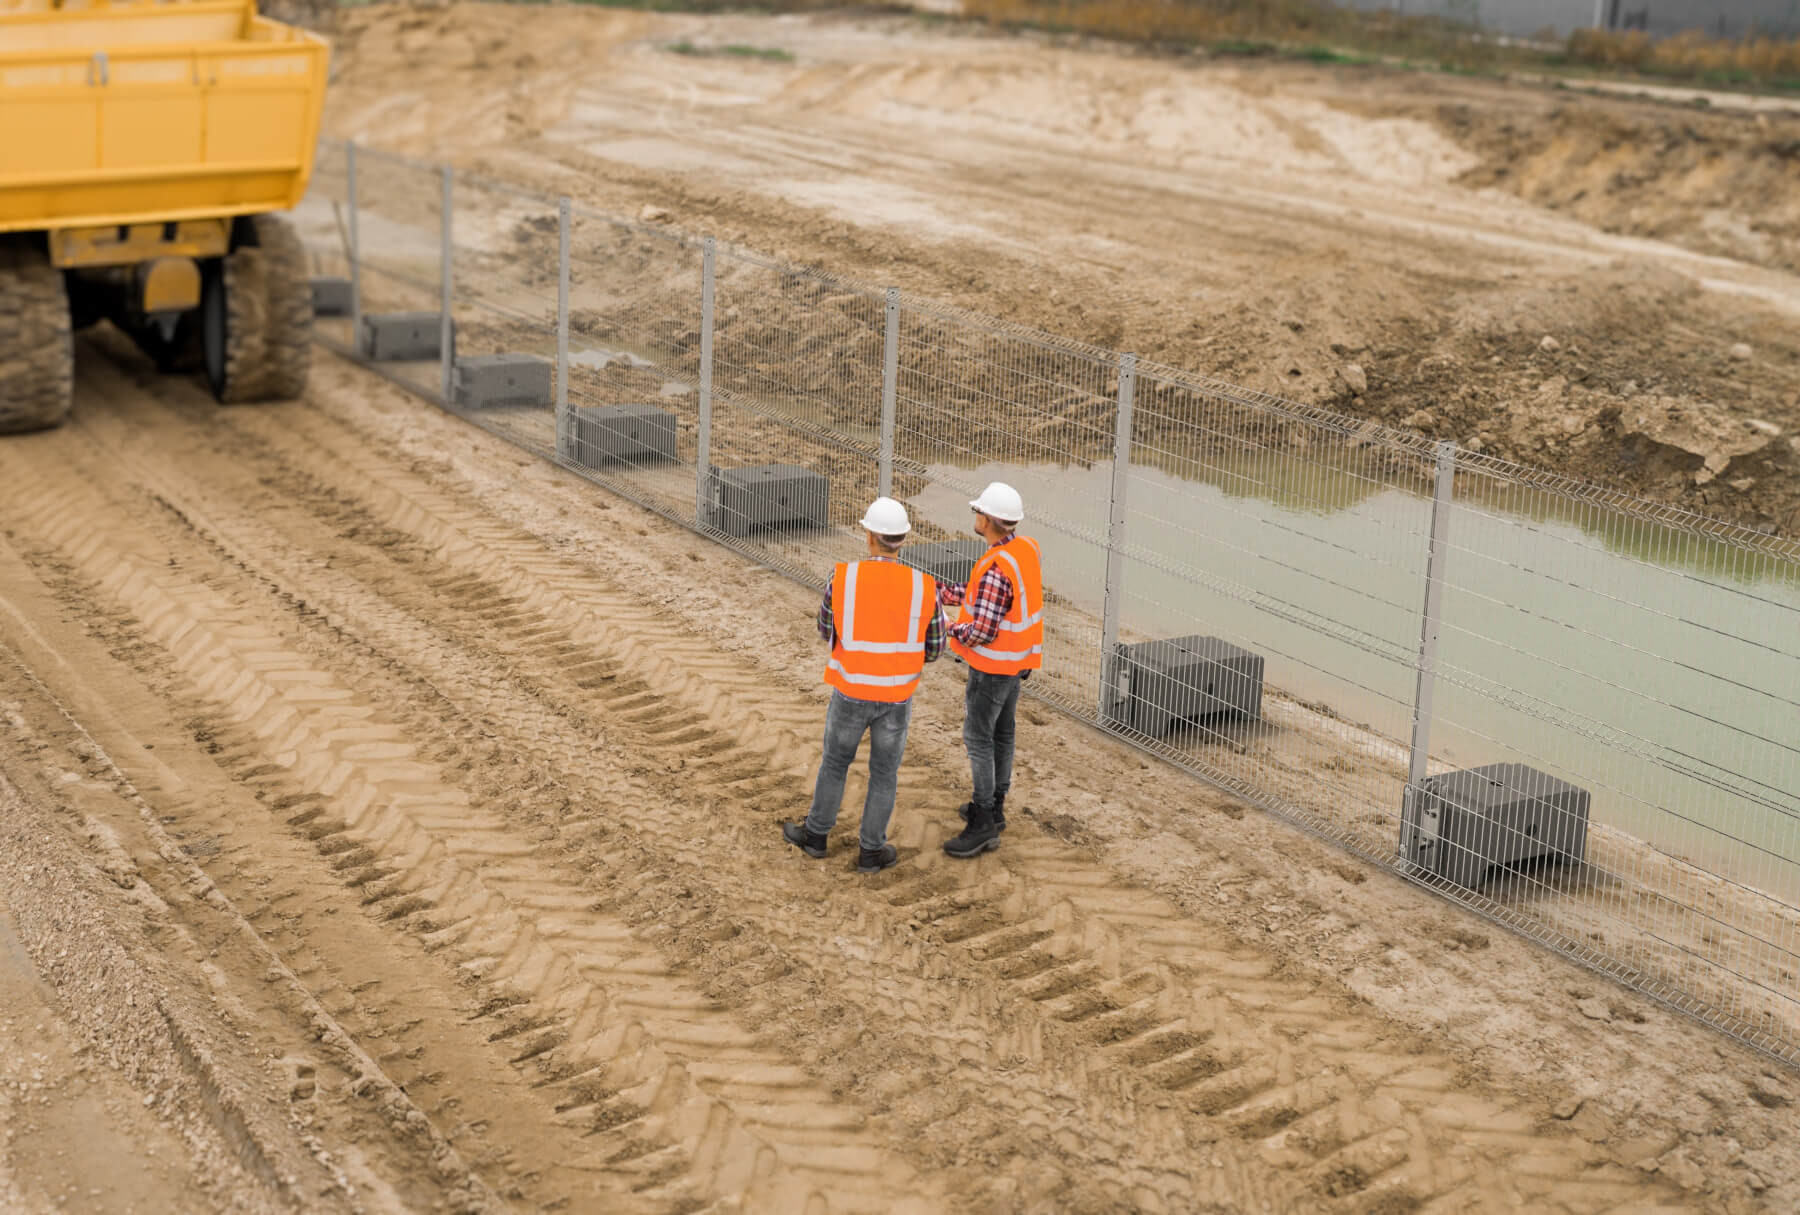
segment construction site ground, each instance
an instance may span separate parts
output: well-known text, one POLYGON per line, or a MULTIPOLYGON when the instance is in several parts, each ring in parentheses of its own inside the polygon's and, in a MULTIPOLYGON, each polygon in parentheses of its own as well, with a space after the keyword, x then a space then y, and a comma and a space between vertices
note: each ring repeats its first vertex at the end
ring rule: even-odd
MULTIPOLYGON (((860 773, 826 862, 783 845, 776 824, 805 808, 823 714, 815 594, 509 446, 322 351, 303 400, 220 410, 197 379, 163 377, 105 325, 80 337, 76 413, 66 428, 0 441, 0 1206, 10 1211, 1790 1211, 1800 1206, 1799 1080, 1791 1070, 1029 701, 1005 845, 968 865, 940 853, 966 789, 956 668, 940 662, 920 692, 893 830, 902 863, 872 878, 853 872, 860 773)), ((1724 114, 1461 79, 1128 55, 894 17, 688 18, 580 8, 376 6, 343 14, 330 131, 468 167, 856 275, 1372 416, 1403 418, 1567 471, 1777 528, 1799 500, 1793 271, 1790 117, 1724 114), (1603 153, 1667 188, 1619 187, 1615 210, 1558 191, 1603 153), (1709 475, 1704 446, 1751 418, 1781 432, 1709 475), (1358 401, 1339 368, 1352 362, 1369 380, 1358 401)))

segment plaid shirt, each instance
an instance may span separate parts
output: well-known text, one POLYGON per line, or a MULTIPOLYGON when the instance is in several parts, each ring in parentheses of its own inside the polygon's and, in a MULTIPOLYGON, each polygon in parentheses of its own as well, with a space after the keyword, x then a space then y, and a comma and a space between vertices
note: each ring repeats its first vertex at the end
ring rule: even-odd
MULTIPOLYGON (((993 641, 1013 604, 1013 590, 1010 582, 1000 570, 997 563, 988 568, 976 588, 974 600, 968 605, 973 618, 967 622, 956 622, 947 626, 948 635, 970 647, 986 645, 993 641)), ((954 608, 963 604, 967 593, 966 585, 939 583, 939 604, 954 608)), ((994 548, 1010 543, 1013 537, 1009 535, 994 548)))
MULTIPOLYGON (((944 651, 946 644, 946 628, 941 607, 935 605, 924 638, 924 657, 926 662, 935 661, 944 651)), ((835 645, 837 639, 833 603, 835 571, 825 584, 823 597, 818 615, 818 631, 822 639, 835 645)), ((867 559, 894 562, 895 558, 883 556, 867 559)))

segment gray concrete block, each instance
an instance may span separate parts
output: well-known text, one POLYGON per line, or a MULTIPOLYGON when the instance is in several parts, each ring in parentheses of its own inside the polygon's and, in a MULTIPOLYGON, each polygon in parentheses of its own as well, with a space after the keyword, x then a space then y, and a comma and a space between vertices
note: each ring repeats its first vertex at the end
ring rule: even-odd
POLYGON ((967 582, 975 564, 988 548, 987 542, 977 539, 961 539, 950 541, 908 545, 898 554, 903 562, 930 574, 940 583, 963 584, 967 582))
POLYGON ((565 423, 565 430, 559 437, 559 454, 581 465, 594 468, 613 463, 640 464, 678 460, 677 423, 673 414, 647 404, 627 404, 605 407, 571 408, 565 423))
POLYGON ((1231 714, 1251 720, 1260 718, 1264 665, 1264 657, 1213 636, 1191 635, 1178 638, 1120 646, 1115 657, 1114 685, 1118 691, 1113 718, 1116 723, 1146 735, 1161 736, 1178 723, 1207 721, 1231 714))
POLYGON ((344 277, 321 276, 311 279, 313 309, 316 316, 349 316, 354 310, 354 300, 351 281, 344 277))
POLYGON ((553 363, 541 357, 519 352, 457 358, 453 370, 453 398, 458 405, 472 407, 513 406, 550 407, 553 402, 553 363))
POLYGON ((1428 777, 1402 807, 1407 823, 1408 860, 1465 888, 1476 889, 1500 872, 1531 862, 1583 863, 1590 811, 1590 792, 1521 763, 1500 763, 1428 777))
POLYGON ((770 528, 823 528, 829 523, 829 481, 824 475, 796 465, 774 464, 718 471, 714 481, 714 525, 732 536, 744 536, 770 528))
MULTIPOLYGON (((378 361, 417 361, 441 358, 441 314, 436 312, 403 312, 393 313, 365 314, 362 319, 362 331, 359 336, 360 350, 366 357, 378 361)), ((454 351, 454 329, 451 343, 454 351)))

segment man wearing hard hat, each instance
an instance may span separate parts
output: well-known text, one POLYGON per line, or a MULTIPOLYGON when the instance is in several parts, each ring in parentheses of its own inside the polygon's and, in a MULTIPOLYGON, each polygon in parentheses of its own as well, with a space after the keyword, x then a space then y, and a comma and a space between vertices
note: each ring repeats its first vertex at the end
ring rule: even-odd
POLYGON ((947 629, 949 647, 969 666, 963 735, 972 770, 973 798, 958 810, 966 822, 962 833, 943 844, 945 852, 955 858, 971 858, 997 846, 1006 825, 1004 806, 1010 788, 1014 751, 1016 707, 1022 681, 1041 665, 1043 627, 1040 555, 1036 541, 1015 534, 1024 513, 1019 493, 1009 485, 995 481, 969 504, 975 513, 975 532, 990 545, 973 567, 967 585, 943 584, 939 592, 940 603, 961 609, 947 629))
POLYGON ((871 504, 860 523, 867 533, 868 559, 838 564, 828 582, 818 616, 819 634, 832 645, 823 680, 834 688, 826 715, 823 754, 810 809, 804 821, 783 823, 783 837, 811 857, 824 858, 828 834, 837 819, 848 771, 865 732, 870 736, 869 781, 860 832, 859 872, 875 873, 897 862, 896 848, 886 842, 909 725, 912 698, 926 663, 937 659, 945 647, 945 627, 934 578, 895 559, 911 527, 903 504, 882 496, 871 504))

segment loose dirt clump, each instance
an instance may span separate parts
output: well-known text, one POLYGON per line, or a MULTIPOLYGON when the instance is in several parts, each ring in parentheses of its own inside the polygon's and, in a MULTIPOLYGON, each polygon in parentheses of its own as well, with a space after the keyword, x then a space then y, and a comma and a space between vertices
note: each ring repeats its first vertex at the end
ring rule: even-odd
POLYGON ((1565 89, 1548 101, 1539 96, 1510 114, 1456 100, 1439 105, 1436 119, 1481 161, 1460 179, 1468 186, 1506 190, 1536 204, 1571 215, 1602 230, 1667 240, 1699 252, 1800 271, 1800 113, 1721 113, 1674 103, 1654 104, 1590 96, 1569 96, 1565 89))

